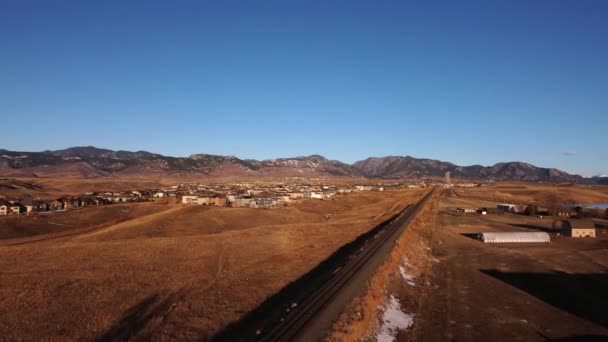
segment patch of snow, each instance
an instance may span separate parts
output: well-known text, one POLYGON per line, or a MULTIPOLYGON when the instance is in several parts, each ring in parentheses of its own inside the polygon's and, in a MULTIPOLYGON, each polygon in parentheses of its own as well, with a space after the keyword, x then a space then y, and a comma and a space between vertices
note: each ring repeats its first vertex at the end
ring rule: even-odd
POLYGON ((28 156, 26 155, 17 156, 13 157, 8 155, 4 155, 0 156, 8 159, 19 159, 28 158, 28 156))
POLYGON ((397 298, 396 298, 391 294, 389 302, 385 308, 382 319, 383 323, 379 331, 376 335, 376 340, 379 342, 390 342, 394 341, 399 331, 405 330, 412 326, 414 319, 414 314, 408 314, 402 311, 400 303, 397 298))
POLYGON ((405 257, 403 266, 399 266, 399 271, 402 277, 406 282, 408 285, 414 287, 415 285, 415 276, 412 275, 408 273, 408 270, 412 268, 413 267, 408 261, 405 257))
POLYGON ((399 270, 401 274, 401 275, 408 285, 414 287, 415 285, 415 281, 414 283, 415 277, 412 275, 408 274, 406 270, 403 266, 399 266, 399 270))

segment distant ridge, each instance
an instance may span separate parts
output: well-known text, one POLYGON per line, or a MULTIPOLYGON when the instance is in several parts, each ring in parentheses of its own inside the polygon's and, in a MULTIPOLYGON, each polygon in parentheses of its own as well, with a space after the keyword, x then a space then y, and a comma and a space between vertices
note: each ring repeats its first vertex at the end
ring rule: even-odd
POLYGON ((277 177, 313 177, 330 176, 392 179, 442 177, 448 170, 453 178, 523 181, 570 182, 589 182, 606 183, 606 178, 599 177, 589 178, 569 174, 554 168, 543 168, 520 162, 498 163, 492 166, 459 166, 448 162, 404 156, 372 157, 350 164, 328 159, 320 155, 303 156, 290 158, 280 158, 267 160, 241 159, 237 157, 205 154, 194 154, 187 157, 171 157, 144 151, 116 151, 89 146, 69 148, 62 150, 35 152, 22 152, 0 149, 0 176, 55 177, 77 177, 86 178, 153 174, 158 175, 178 175, 183 174, 208 177, 259 175, 277 177))

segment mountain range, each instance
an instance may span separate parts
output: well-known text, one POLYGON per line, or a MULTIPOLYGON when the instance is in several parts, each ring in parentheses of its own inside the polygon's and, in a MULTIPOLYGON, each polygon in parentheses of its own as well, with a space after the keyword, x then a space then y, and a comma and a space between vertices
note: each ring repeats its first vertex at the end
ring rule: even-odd
POLYGON ((216 177, 253 175, 275 177, 315 177, 334 176, 388 179, 442 177, 448 170, 453 178, 471 179, 533 181, 564 182, 606 182, 604 178, 592 179, 570 174, 553 168, 543 168, 520 162, 498 163, 492 166, 459 166, 451 163, 436 160, 397 156, 375 157, 349 164, 334 160, 329 160, 319 155, 263 160, 242 159, 232 156, 201 154, 194 154, 187 157, 173 157, 142 151, 116 151, 88 146, 86 147, 74 147, 62 150, 35 152, 22 152, 0 149, 0 176, 25 177, 67 177, 90 178, 98 177, 159 175, 216 177))

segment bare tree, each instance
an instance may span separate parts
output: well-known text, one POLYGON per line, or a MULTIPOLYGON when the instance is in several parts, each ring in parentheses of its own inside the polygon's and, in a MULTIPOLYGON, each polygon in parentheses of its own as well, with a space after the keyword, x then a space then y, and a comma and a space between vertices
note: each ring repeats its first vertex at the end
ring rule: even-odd
POLYGON ((549 210, 550 215, 557 216, 559 212, 563 210, 563 206, 562 202, 559 196, 554 192, 550 192, 545 199, 545 202, 549 210))

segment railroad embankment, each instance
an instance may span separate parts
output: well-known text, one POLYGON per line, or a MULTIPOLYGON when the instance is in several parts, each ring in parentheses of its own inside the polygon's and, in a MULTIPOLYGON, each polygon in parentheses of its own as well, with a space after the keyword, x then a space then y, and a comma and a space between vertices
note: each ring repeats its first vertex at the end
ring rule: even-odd
POLYGON ((358 340, 377 340, 381 341, 394 340, 408 340, 408 330, 414 323, 423 293, 433 287, 426 280, 425 275, 430 271, 433 262, 438 262, 431 256, 430 249, 433 233, 436 225, 439 195, 437 191, 416 216, 402 235, 397 239, 395 247, 388 258, 378 269, 369 282, 364 295, 353 300, 341 317, 333 326, 333 330, 327 339, 331 341, 358 340))

